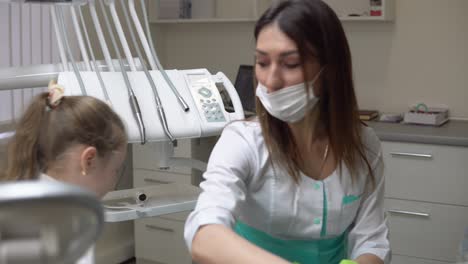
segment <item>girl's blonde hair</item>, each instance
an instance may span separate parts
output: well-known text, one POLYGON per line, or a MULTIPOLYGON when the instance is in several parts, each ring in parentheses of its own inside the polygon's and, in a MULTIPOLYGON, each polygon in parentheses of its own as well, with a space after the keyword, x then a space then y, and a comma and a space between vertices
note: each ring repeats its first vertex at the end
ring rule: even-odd
POLYGON ((87 96, 64 96, 58 105, 50 105, 49 100, 49 93, 43 93, 35 97, 17 125, 15 135, 8 146, 6 169, 2 180, 25 180, 37 178, 39 172, 45 172, 52 163, 71 146, 75 144, 82 144, 95 147, 100 157, 107 157, 110 152, 118 149, 126 144, 127 140, 124 124, 115 112, 105 103, 95 98, 87 96))

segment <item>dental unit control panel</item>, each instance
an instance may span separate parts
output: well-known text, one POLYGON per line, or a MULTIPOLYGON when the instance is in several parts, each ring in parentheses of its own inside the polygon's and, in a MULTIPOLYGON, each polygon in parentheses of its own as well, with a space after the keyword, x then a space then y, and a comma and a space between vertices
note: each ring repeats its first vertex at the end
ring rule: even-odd
POLYGON ((209 79, 203 74, 193 74, 195 73, 187 75, 190 86, 195 99, 197 103, 197 107, 199 112, 203 114, 206 122, 225 122, 226 120, 222 110, 221 98, 219 95, 219 93, 213 92, 213 85, 215 90, 217 89, 209 79))

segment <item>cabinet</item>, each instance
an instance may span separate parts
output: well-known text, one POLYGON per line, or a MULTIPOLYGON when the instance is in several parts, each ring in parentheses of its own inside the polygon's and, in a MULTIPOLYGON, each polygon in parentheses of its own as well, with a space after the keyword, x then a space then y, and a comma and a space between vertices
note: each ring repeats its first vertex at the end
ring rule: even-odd
POLYGON ((148 218, 140 219, 135 222, 135 237, 137 237, 136 252, 137 260, 145 260, 150 263, 152 261, 157 263, 178 264, 192 264, 191 257, 186 248, 183 236, 184 224, 188 213, 175 214, 167 215, 155 218, 148 218))
POLYGON ((389 234, 394 257, 391 264, 422 264, 455 263, 459 243, 463 236, 463 231, 468 225, 468 194, 466 190, 468 179, 466 172, 468 168, 468 148, 463 147, 395 142, 382 142, 386 181, 385 200, 385 207, 389 221, 389 234))
MULTIPOLYGON (((159 24, 178 23, 224 23, 247 22, 255 22, 264 11, 272 4, 279 0, 238 0, 234 1, 230 0, 158 0, 149 2, 149 14, 150 22, 159 24)), ((390 21, 394 20, 395 0, 322 0, 326 3, 335 11, 342 21, 390 21)))
POLYGON ((395 263, 395 264, 399 263, 410 264, 446 264, 450 262, 443 262, 425 259, 421 259, 405 256, 404 256, 393 254, 392 259, 392 264, 395 263))
MULTIPOLYGON (((151 264, 160 263, 170 264, 174 263, 181 264, 191 264, 191 257, 185 245, 183 237, 183 232, 184 224, 189 212, 183 212, 156 217, 140 219, 135 221, 134 229, 135 239, 135 254, 138 264, 151 264)), ((134 168, 134 186, 139 187, 153 185, 162 185, 170 183, 186 184, 187 185, 191 184, 191 169, 187 168, 172 168, 168 170, 158 170, 156 163, 159 157, 152 142, 145 145, 133 145, 134 160, 133 164, 134 168)), ((178 140, 178 144, 174 149, 174 157, 191 157, 191 140, 178 140)))

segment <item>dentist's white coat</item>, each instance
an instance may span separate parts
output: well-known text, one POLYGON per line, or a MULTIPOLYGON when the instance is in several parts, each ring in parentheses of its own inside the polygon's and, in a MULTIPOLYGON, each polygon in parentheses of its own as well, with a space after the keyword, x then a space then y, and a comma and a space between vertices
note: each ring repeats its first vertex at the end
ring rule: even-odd
POLYGON ((197 230, 202 226, 209 224, 219 224, 232 228, 237 220, 280 239, 308 240, 337 237, 349 229, 348 244, 349 258, 353 259, 365 253, 371 253, 381 258, 386 264, 390 262, 390 248, 387 236, 388 232, 384 211, 384 184, 382 154, 380 142, 373 130, 367 127, 362 126, 362 137, 367 150, 367 156, 375 176, 375 189, 366 188, 365 176, 368 172, 366 166, 362 165, 359 170, 358 181, 353 184, 347 168, 344 164, 341 174, 338 169, 322 181, 316 181, 302 174, 299 186, 295 183, 285 170, 277 166, 273 166, 262 135, 259 122, 234 122, 225 128, 210 157, 207 170, 204 174, 205 181, 200 185, 203 191, 200 195, 195 209, 186 220, 184 235, 189 250, 197 230), (349 197, 361 197, 354 201, 349 197), (324 210, 324 197, 327 201, 324 210), (326 234, 321 230, 326 228, 326 234))

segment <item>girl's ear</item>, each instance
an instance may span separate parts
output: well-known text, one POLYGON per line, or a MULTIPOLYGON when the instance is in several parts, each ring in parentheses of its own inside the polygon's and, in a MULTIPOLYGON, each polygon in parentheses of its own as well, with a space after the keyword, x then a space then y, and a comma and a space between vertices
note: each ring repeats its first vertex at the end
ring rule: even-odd
POLYGON ((80 163, 81 171, 82 175, 87 175, 91 169, 95 167, 96 166, 97 158, 97 150, 95 147, 89 146, 82 151, 80 158, 80 163))

